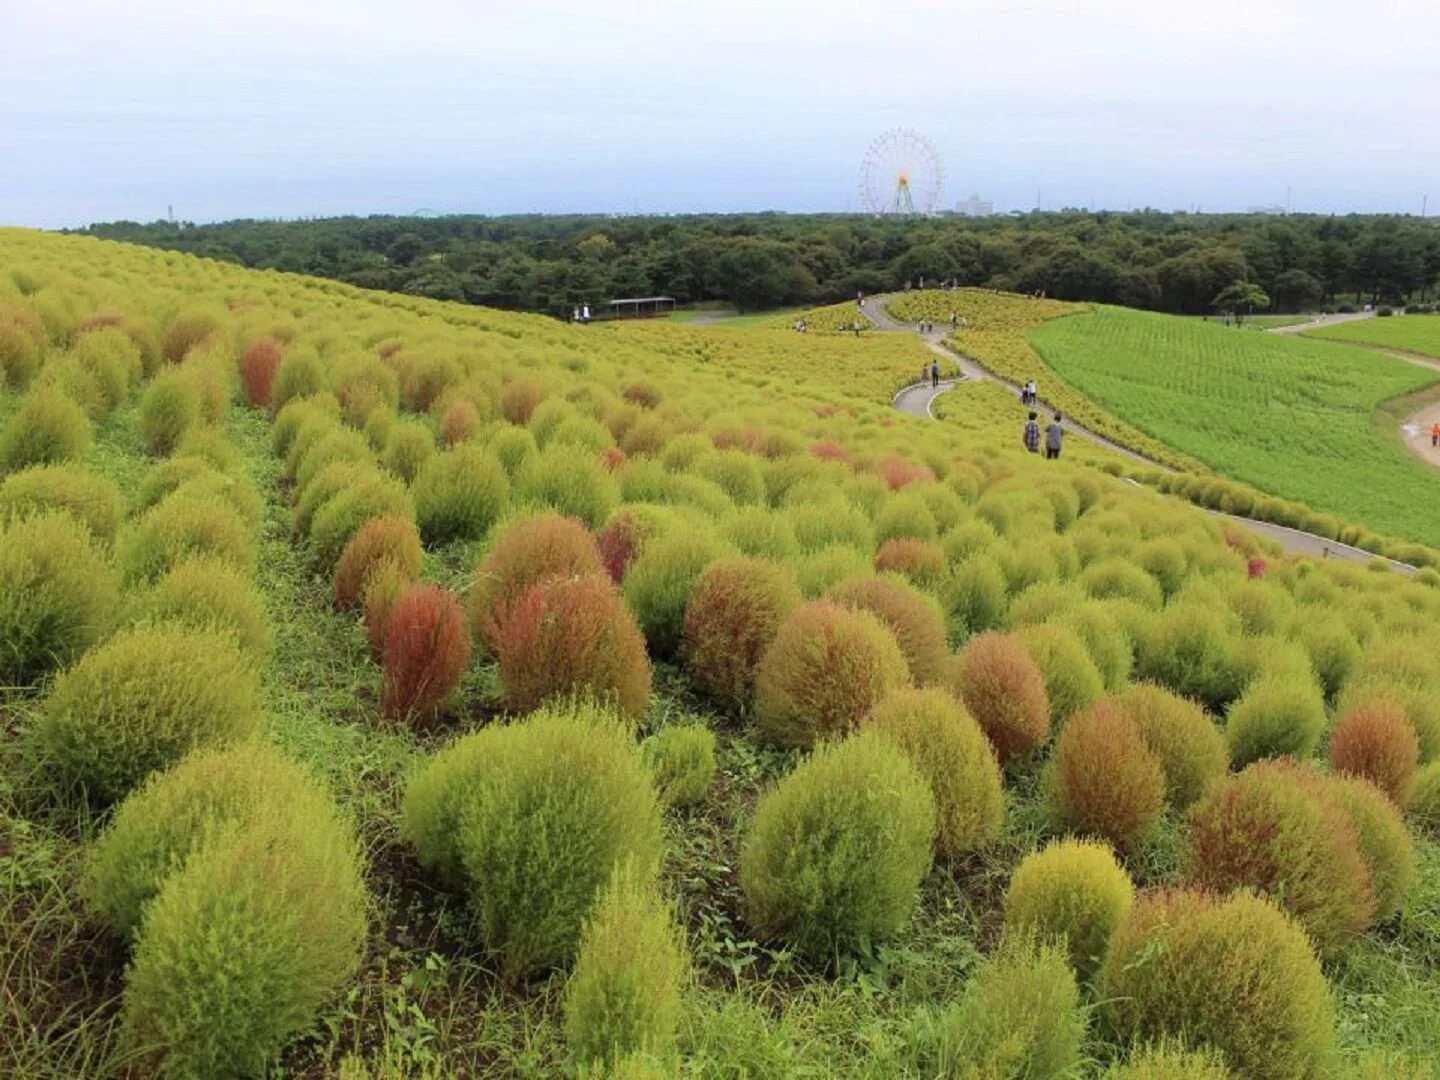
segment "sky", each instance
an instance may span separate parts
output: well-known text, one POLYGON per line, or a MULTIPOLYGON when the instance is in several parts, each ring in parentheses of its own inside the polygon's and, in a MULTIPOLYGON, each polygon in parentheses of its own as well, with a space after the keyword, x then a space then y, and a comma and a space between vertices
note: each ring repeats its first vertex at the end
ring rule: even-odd
POLYGON ((1220 210, 1291 204, 1296 211, 1420 211, 1425 194, 1440 214, 1440 11, 1433 0, 1211 0, 1183 5, 1161 0, 877 0, 856 6, 835 0, 727 0, 726 4, 453 0, 0 0, 0 223, 57 228, 113 219, 193 221, 379 213, 862 211, 861 163, 875 138, 897 126, 923 133, 943 165, 942 206, 977 192, 1001 210, 1067 206, 1220 210))

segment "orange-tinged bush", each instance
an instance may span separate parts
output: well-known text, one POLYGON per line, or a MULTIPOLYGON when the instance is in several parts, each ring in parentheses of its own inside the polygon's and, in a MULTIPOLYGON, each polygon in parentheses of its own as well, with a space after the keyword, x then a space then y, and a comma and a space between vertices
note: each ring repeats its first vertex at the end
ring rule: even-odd
POLYGON ((268 408, 271 402, 272 391, 275 375, 281 361, 283 350, 280 344, 270 337, 260 337, 247 347, 241 359, 240 372, 248 403, 253 406, 268 408))
POLYGON ((622 508, 615 512, 599 531, 596 537, 605 569, 615 583, 619 584, 630 564, 639 554, 645 542, 658 531, 658 523, 654 517, 631 508, 622 508))
POLYGON ((909 682, 908 664, 892 633, 881 620, 867 612, 848 609, 830 601, 817 601, 799 607, 786 618, 761 660, 756 676, 756 717, 762 731, 772 741, 782 745, 809 746, 819 740, 847 734, 888 692, 909 682))
POLYGON ((507 709, 525 713, 554 696, 587 696, 612 706, 618 712, 633 719, 644 713, 651 691, 651 671, 640 630, 613 583, 599 573, 583 577, 554 578, 537 583, 512 602, 499 605, 484 630, 497 661, 507 709))
POLYGON ((513 602, 533 586, 547 579, 589 576, 603 572, 602 560, 594 536, 577 519, 549 513, 520 520, 505 527, 478 567, 470 599, 471 613, 477 627, 485 627, 501 605, 513 602))
POLYGON ((713 696, 737 705, 747 702, 753 694, 757 667, 784 620, 803 600, 791 573, 768 559, 736 556, 715 560, 702 573, 686 606, 682 632, 681 655, 684 665, 698 686, 713 696))
POLYGON ((440 433, 442 441, 447 447, 470 440, 477 432, 480 422, 479 411, 468 401, 460 400, 454 402, 447 407, 440 420, 440 433))
POLYGON ((874 563, 877 573, 897 573, 921 588, 932 588, 943 578, 947 567, 943 548, 936 542, 904 537, 897 537, 885 541, 877 552, 874 563))
POLYGON ((877 471, 891 491, 896 491, 914 483, 935 481, 935 473, 929 468, 906 460, 897 456, 890 456, 881 461, 877 467, 877 471))
POLYGON ((855 578, 832 587, 827 593, 827 598, 853 609, 867 611, 875 615, 891 630, 905 657, 913 681, 918 684, 936 684, 942 680, 948 657, 944 618, 937 602, 899 579, 873 578, 855 578))
POLYGON ((637 381, 627 384, 622 391, 622 396, 625 400, 642 408, 651 409, 658 405, 661 400, 661 393, 654 385, 643 381, 637 381))
POLYGON ((1164 773, 1159 759, 1147 748, 1137 724, 1121 709, 1105 702, 1098 702, 1086 710, 1070 717, 1059 734, 1052 777, 1055 808, 1062 824, 1071 829, 1100 836, 1120 850, 1133 850, 1144 840, 1164 810, 1164 773))
POLYGON ((1400 704, 1382 699, 1369 704, 1354 707, 1344 714, 1332 734, 1329 758, 1332 769, 1337 773, 1361 777, 1370 781, 1400 806, 1404 807, 1419 764, 1419 746, 1414 728, 1400 704))
POLYGON ((1334 1076, 1335 1009, 1329 986, 1303 930, 1266 899, 1245 893, 1224 897, 1179 888, 1139 896, 1112 936, 1097 984, 1105 1024, 1121 1042, 1173 1037, 1195 1047, 1210 1045, 1218 1049, 1237 1076, 1295 1078, 1334 1076))
POLYGON ((471 637, 460 602, 448 591, 432 584, 416 585, 399 598, 390 613, 384 646, 381 709, 389 718, 423 724, 432 721, 448 697, 454 692, 471 658, 471 637))
POLYGON ((414 585, 414 580, 399 563, 392 559, 384 559, 372 567, 367 574, 362 592, 363 623, 371 656, 377 664, 383 661, 387 633, 391 616, 398 601, 414 585))
POLYGON ((1220 891, 1248 887, 1270 895, 1305 926, 1322 950, 1330 950, 1365 930, 1376 909, 1369 872, 1360 852, 1357 834, 1346 813, 1313 770, 1296 762, 1278 759, 1260 762, 1211 786, 1190 811, 1185 853, 1186 879, 1199 886, 1220 891))
POLYGON ((361 602, 370 574, 381 561, 388 560, 395 562, 407 579, 413 581, 419 579, 422 556, 420 538, 413 521, 401 515, 391 514, 367 520, 348 541, 335 568, 333 576, 333 601, 338 610, 350 610, 361 602))
POLYGON ((500 394, 499 403, 501 412, 507 421, 513 424, 522 426, 528 424, 533 413, 540 400, 540 385, 532 378, 524 377, 510 380, 503 387, 500 394))
POLYGON ((218 329, 218 322, 207 314, 179 315, 167 327, 162 338, 161 349, 164 359, 171 363, 179 363, 193 348, 201 343, 218 329))
POLYGON ((1229 766, 1229 756, 1223 735, 1198 705, 1158 686, 1140 683, 1102 701, 1122 711, 1134 722, 1145 745, 1159 761, 1164 771, 1167 803, 1178 809, 1185 809, 1198 799, 1208 785, 1226 774, 1229 766))
POLYGON ((972 638, 947 667, 946 684, 965 704, 990 739, 1001 762, 1028 753, 1045 742, 1050 732, 1050 706, 1042 674, 1021 640, 1016 635, 992 632, 972 638))
POLYGON ((848 463, 852 460, 852 455, 846 447, 832 440, 819 440, 812 444, 809 449, 810 454, 821 461, 836 461, 848 463))
POLYGON ((628 462, 628 457, 624 451, 614 445, 603 449, 600 455, 600 462, 607 471, 614 472, 623 467, 628 462))

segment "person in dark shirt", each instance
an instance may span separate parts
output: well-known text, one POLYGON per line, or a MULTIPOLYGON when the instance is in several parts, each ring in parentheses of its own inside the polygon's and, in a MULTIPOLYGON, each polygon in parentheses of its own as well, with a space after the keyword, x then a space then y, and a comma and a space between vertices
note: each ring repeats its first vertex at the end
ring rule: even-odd
POLYGON ((1046 459, 1058 459, 1060 456, 1064 431, 1062 424, 1062 413, 1056 412, 1051 423, 1046 430, 1046 459))

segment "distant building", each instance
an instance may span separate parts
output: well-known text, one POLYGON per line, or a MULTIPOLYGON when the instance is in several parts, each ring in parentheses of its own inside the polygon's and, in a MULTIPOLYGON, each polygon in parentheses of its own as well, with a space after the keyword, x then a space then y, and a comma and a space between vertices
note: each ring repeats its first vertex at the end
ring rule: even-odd
POLYGON ((985 217, 992 216, 994 212, 993 201, 980 198, 977 194, 972 193, 967 199, 961 200, 956 204, 956 213, 962 216, 971 217, 985 217))

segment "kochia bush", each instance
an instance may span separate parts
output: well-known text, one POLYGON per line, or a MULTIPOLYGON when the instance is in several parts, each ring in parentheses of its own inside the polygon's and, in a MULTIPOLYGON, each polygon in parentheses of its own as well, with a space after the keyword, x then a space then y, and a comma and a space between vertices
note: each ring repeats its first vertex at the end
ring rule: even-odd
POLYGON ((256 548, 254 532, 237 511, 223 503, 176 494, 164 500, 147 512, 119 537, 117 559, 125 579, 132 582, 147 582, 155 580, 189 558, 200 556, 212 557, 248 575, 255 568, 256 548))
POLYGON ((38 465, 11 474, 0 485, 0 524, 52 510, 63 510, 85 526, 96 543, 107 546, 113 542, 121 519, 121 500, 118 488, 113 482, 78 466, 60 465, 38 465))
POLYGON ((1071 718, 1060 732, 1054 760, 1052 796, 1059 819, 1066 827, 1102 837, 1120 850, 1133 850, 1144 840, 1164 810, 1164 771, 1158 758, 1148 750, 1137 726, 1124 711, 1102 701, 1071 718))
POLYGON ((55 388, 39 388, 32 392, 0 431, 0 472, 13 472, 30 466, 59 463, 79 457, 88 449, 93 437, 93 428, 84 410, 67 395, 55 388))
POLYGON ((1260 759, 1287 756, 1303 759, 1312 756, 1320 741, 1326 722, 1325 707, 1318 686, 1304 678, 1271 676, 1258 680, 1233 704, 1228 714, 1225 733, 1232 763, 1240 768, 1260 759))
POLYGON ((459 601, 445 589, 435 585, 417 585, 401 595, 389 613, 384 641, 381 710, 389 718, 423 725, 430 722, 457 687, 471 657, 471 633, 459 601))
POLYGON ((0 681, 12 686, 24 685, 57 667, 64 666, 95 642, 112 616, 117 594, 117 580, 84 525, 67 513, 51 512, 0 525, 0 681))
POLYGON ((1125 713, 1135 724, 1141 739, 1158 760, 1164 772, 1166 800, 1172 807, 1183 810, 1199 798, 1210 783, 1226 774, 1229 763, 1228 751, 1222 734, 1198 705, 1158 686, 1138 683, 1119 694, 1103 699, 1104 703, 1125 713))
POLYGON ((576 519, 548 513, 518 520, 505 526, 477 568, 469 600, 472 617, 477 627, 484 627, 502 605, 513 602, 535 585, 549 578, 590 576, 602 572, 600 551, 592 534, 576 519))
POLYGON ((1246 887, 1271 895, 1306 928, 1322 950, 1330 950, 1363 931, 1376 911, 1369 871, 1361 854, 1355 828, 1323 780, 1308 768, 1283 759, 1258 763, 1211 786, 1190 810, 1184 859, 1188 880, 1202 887, 1220 891, 1246 887))
POLYGON ((942 690, 904 688, 891 692, 862 720, 863 729, 876 731, 902 751, 929 784, 936 803, 937 819, 936 850, 939 857, 952 859, 981 848, 998 837, 1004 817, 1004 794, 999 767, 992 748, 979 726, 956 699, 942 690))
POLYGON ((1329 987, 1304 931, 1266 899, 1242 892, 1224 898, 1196 891, 1174 890, 1140 896, 1115 933, 1097 981, 1103 1017, 1110 1030, 1123 1041, 1180 1038, 1193 1046, 1215 1046, 1238 1076, 1303 1077, 1333 1075, 1336 1034, 1335 1009, 1329 987))
POLYGON ((438 543, 460 539, 477 539, 483 536, 505 508, 509 495, 509 483, 501 466, 480 448, 472 445, 461 445, 434 455, 422 467, 412 487, 416 518, 421 534, 427 542, 438 543))
POLYGON ((1068 628, 1057 623, 1044 623, 1023 628, 1018 635, 1041 671, 1050 705, 1052 725, 1058 729, 1068 717, 1091 704, 1104 692, 1104 681, 1080 638, 1068 628))
POLYGON ((867 612, 850 610, 822 600, 797 608, 784 620, 756 672, 756 719, 765 736, 779 745, 810 746, 818 740, 847 734, 888 692, 909 682, 907 663, 891 631, 878 619, 867 612))
POLYGON ((131 617, 140 622, 167 623, 217 631, 231 635, 244 653, 256 663, 262 662, 269 653, 271 637, 261 596, 249 577, 222 560, 205 556, 198 556, 181 561, 137 600, 131 617))
POLYGON ((605 576, 597 574, 584 577, 546 579, 528 589, 512 602, 499 605, 483 630, 498 664, 507 709, 523 713, 556 696, 583 695, 607 703, 632 720, 644 714, 651 690, 651 671, 640 631, 614 586, 605 576))
POLYGON ((623 588, 626 601, 636 617, 652 650, 658 658, 669 658, 676 655, 681 641, 686 608, 702 573, 709 564, 727 552, 723 545, 707 530, 678 529, 651 537, 624 574, 623 588))
POLYGON ((1013 873, 1004 903, 1004 933, 1063 942, 1073 968, 1087 982, 1101 962, 1112 934, 1129 910, 1133 899, 1133 882, 1107 846, 1084 840, 1067 839, 1054 842, 1026 856, 1013 873))
POLYGON ((764 653, 774 639, 782 622, 803 600, 790 572, 767 559, 734 556, 717 559, 703 570, 685 608, 680 654, 688 672, 700 688, 728 704, 741 705, 749 701, 753 693, 757 668, 764 653))
POLYGON ((332 595, 335 606, 341 610, 350 610, 361 602, 367 581, 375 567, 384 560, 393 561, 409 580, 418 580, 423 554, 419 535, 413 522, 408 517, 391 514, 368 519, 352 536, 343 550, 332 577, 332 595))
POLYGON ((937 684, 942 680, 948 656, 943 616, 937 602, 899 579, 866 577, 843 582, 828 590, 827 598, 852 609, 871 612, 891 630, 906 659, 912 680, 918 684, 937 684))
POLYGON ((159 455, 169 454, 177 447, 184 435, 200 422, 202 406, 200 389, 190 372, 180 369, 171 369, 162 372, 153 379, 141 397, 139 420, 141 443, 149 453, 159 455))
POLYGON ((171 765, 192 748, 239 742, 261 727, 256 672, 229 636, 166 625, 125 630, 85 654, 78 663, 57 677, 34 733, 47 759, 100 802, 121 798, 152 771, 171 765))
POLYGON ((435 755, 411 781, 405 795, 401 835, 424 863, 467 897, 480 941, 512 980, 568 962, 578 946, 583 920, 617 868, 631 859, 640 878, 648 880, 657 870, 661 852, 660 813, 653 786, 628 729, 600 710, 567 705, 539 711, 520 723, 490 726, 459 739, 435 755))
POLYGON ((936 542, 909 538, 894 538, 883 542, 876 554, 874 564, 877 573, 896 573, 920 588, 931 589, 937 586, 944 576, 947 568, 944 550, 936 542))
POLYGON ((1382 699, 1372 704, 1353 707, 1341 717, 1332 734, 1329 756, 1330 766, 1336 773, 1360 777, 1370 781, 1383 791, 1400 807, 1406 804, 1419 762, 1419 746, 1415 731, 1400 705, 1382 699))
POLYGON ((662 800, 666 805, 680 807, 702 802, 714 778, 716 767, 714 734, 708 727, 698 724, 669 724, 644 742, 644 752, 662 800))
POLYGON ((950 664, 947 673, 947 687, 959 697, 987 735, 1001 762, 1029 753, 1044 742, 1050 734, 1050 708, 1043 676, 1021 640, 1014 635, 991 632, 970 640, 950 664))
POLYGON ((782 937, 806 957, 823 964, 868 948, 898 931, 911 915, 921 880, 930 867, 936 823, 934 800, 925 781, 906 757, 878 732, 867 731, 835 744, 824 745, 761 799, 740 857, 740 876, 753 926, 762 934, 782 937))
POLYGON ((687 966, 684 945, 672 908, 659 895, 651 877, 627 862, 616 870, 585 921, 574 970, 566 986, 564 1005, 566 1040, 576 1061, 582 1065, 611 1062, 635 1053, 665 1059, 674 1053, 676 1031, 682 1012, 682 984, 687 966))
POLYGON ((223 751, 198 751, 127 799, 91 852, 82 891, 90 910, 116 934, 132 940, 134 949, 124 997, 123 1041, 138 1058, 165 1075, 239 1075, 260 1073, 290 1037, 312 1025, 318 1009, 350 982, 359 964, 365 933, 364 896, 358 845, 327 796, 302 771, 265 746, 253 743, 223 751))
POLYGON ((248 405, 265 408, 270 407, 274 380, 284 352, 280 343, 269 337, 262 337, 253 341, 246 348, 240 360, 240 373, 248 405))
POLYGON ((1396 805, 1379 789, 1367 780, 1355 776, 1327 780, 1327 787, 1343 809, 1355 831, 1360 853, 1366 864, 1375 901, 1374 922, 1383 922, 1398 913, 1415 880, 1417 857, 1413 841, 1396 805))

